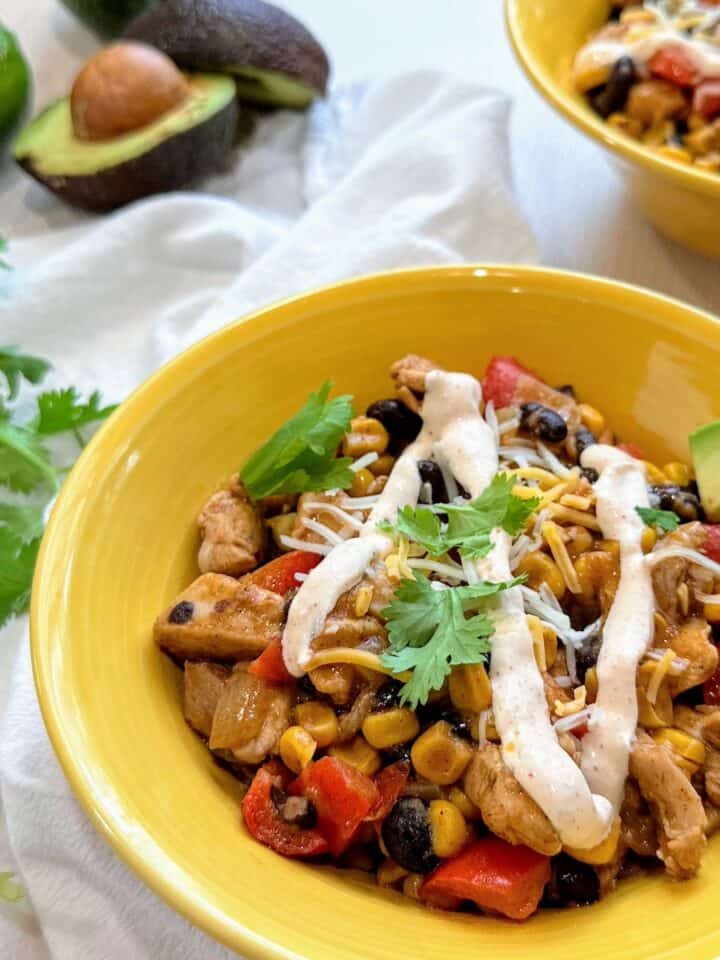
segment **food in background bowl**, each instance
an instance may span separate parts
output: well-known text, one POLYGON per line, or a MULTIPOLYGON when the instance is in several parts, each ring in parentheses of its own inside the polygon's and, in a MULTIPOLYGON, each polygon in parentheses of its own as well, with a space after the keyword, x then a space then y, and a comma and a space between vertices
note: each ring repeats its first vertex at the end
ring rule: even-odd
POLYGON ((584 44, 575 57, 572 75, 576 89, 586 95, 592 108, 611 125, 659 151, 664 157, 714 172, 720 172, 720 7, 712 0, 646 0, 639 2, 615 0, 610 21, 584 44))
POLYGON ((632 443, 618 443, 602 412, 578 400, 571 386, 554 388, 509 356, 491 359, 482 382, 411 353, 391 366, 396 392, 354 416, 349 396, 329 400, 328 383, 260 449, 199 514, 201 576, 179 594, 155 623, 155 640, 184 670, 184 717, 219 759, 248 784, 241 811, 254 839, 287 858, 327 858, 374 873, 378 883, 438 908, 456 909, 469 901, 486 912, 524 920, 539 908, 589 904, 604 896, 639 859, 663 864, 670 877, 684 880, 697 874, 710 834, 720 823, 720 674, 712 624, 720 621, 720 527, 706 521, 718 518, 720 423, 709 424, 691 437, 696 473, 683 462, 652 465, 632 443))

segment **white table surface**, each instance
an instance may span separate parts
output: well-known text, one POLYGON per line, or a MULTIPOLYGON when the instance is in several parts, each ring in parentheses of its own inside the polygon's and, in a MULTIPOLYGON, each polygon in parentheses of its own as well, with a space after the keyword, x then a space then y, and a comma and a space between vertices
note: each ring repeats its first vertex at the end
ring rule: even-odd
MULTIPOLYGON (((283 0, 283 5, 306 22, 330 52, 336 81, 362 79, 419 67, 443 68, 507 91, 516 101, 511 132, 515 184, 519 202, 536 235, 544 264, 595 273, 654 288, 720 313, 720 266, 661 238, 627 202, 620 182, 601 150, 558 117, 535 93, 516 64, 504 30, 501 0, 283 0)), ((95 48, 95 41, 56 0, 0 0, 0 19, 16 33, 33 67, 35 107, 67 92, 80 62, 95 48)), ((66 212, 10 164, 0 171, 0 234, 15 235, 22 220, 22 232, 40 232, 65 222, 66 212)), ((0 650, 0 711, 3 705, 8 667, 22 632, 17 624, 0 650)))

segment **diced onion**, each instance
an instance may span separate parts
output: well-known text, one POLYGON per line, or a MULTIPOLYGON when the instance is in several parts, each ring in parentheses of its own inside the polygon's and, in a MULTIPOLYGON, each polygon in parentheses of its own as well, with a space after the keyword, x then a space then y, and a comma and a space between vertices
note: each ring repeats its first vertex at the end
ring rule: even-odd
POLYGON ((578 712, 559 719, 554 723, 554 728, 557 734, 568 732, 580 726, 590 720, 592 713, 592 705, 578 712))
POLYGON ((282 544, 288 548, 294 550, 298 550, 315 553, 322 555, 326 555, 330 553, 332 548, 329 544, 323 544, 305 541, 284 534, 279 537, 282 544))
POLYGON ((360 457, 349 466, 349 469, 353 472, 357 472, 375 461, 379 458, 377 452, 371 451, 360 457))

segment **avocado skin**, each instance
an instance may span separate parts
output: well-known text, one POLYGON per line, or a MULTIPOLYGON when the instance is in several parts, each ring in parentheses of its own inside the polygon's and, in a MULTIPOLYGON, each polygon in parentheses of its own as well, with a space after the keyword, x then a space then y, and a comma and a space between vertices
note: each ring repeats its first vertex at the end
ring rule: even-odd
POLYGON ((116 37, 129 22, 157 0, 61 0, 64 6, 68 9, 89 28, 102 38, 107 40, 116 37))
POLYGON ((287 75, 323 95, 326 91, 329 73, 329 62, 324 49, 302 24, 284 11, 261 0, 166 0, 136 17, 124 32, 123 37, 148 43, 168 54, 181 68, 217 72, 233 72, 233 68, 246 66, 287 75))
POLYGON ((35 179, 65 202, 82 209, 99 213, 108 212, 131 202, 150 195, 182 189, 193 181, 222 169, 227 165, 229 151, 234 141, 238 123, 239 105, 233 98, 225 107, 201 123, 169 138, 146 153, 130 160, 94 174, 81 176, 40 176, 34 169, 31 158, 17 160, 18 164, 35 179))

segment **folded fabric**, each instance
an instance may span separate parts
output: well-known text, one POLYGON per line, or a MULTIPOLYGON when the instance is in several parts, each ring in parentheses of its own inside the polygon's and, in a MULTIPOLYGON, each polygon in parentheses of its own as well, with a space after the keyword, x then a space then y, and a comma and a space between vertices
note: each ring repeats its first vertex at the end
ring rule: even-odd
MULTIPOLYGON (((306 117, 282 113, 262 120, 238 161, 237 170, 207 185, 209 193, 184 193, 150 199, 103 219, 80 218, 65 229, 19 239, 12 244, 13 273, 0 288, 0 338, 53 361, 55 382, 102 390, 107 400, 120 400, 156 367, 199 338, 259 305, 348 276, 412 265, 474 261, 532 262, 535 244, 512 199, 507 137, 509 101, 498 93, 436 73, 420 72, 400 76, 368 90, 358 87, 339 89, 306 117)), ((229 957, 229 953, 167 908, 129 872, 87 822, 57 764, 42 723, 33 688, 25 622, 16 622, 0 633, 0 644, 17 643, 18 655, 8 682, 9 700, 0 735, 0 870, 14 869, 29 896, 25 908, 0 907, 0 940, 7 956, 31 960, 171 960, 229 957)))

